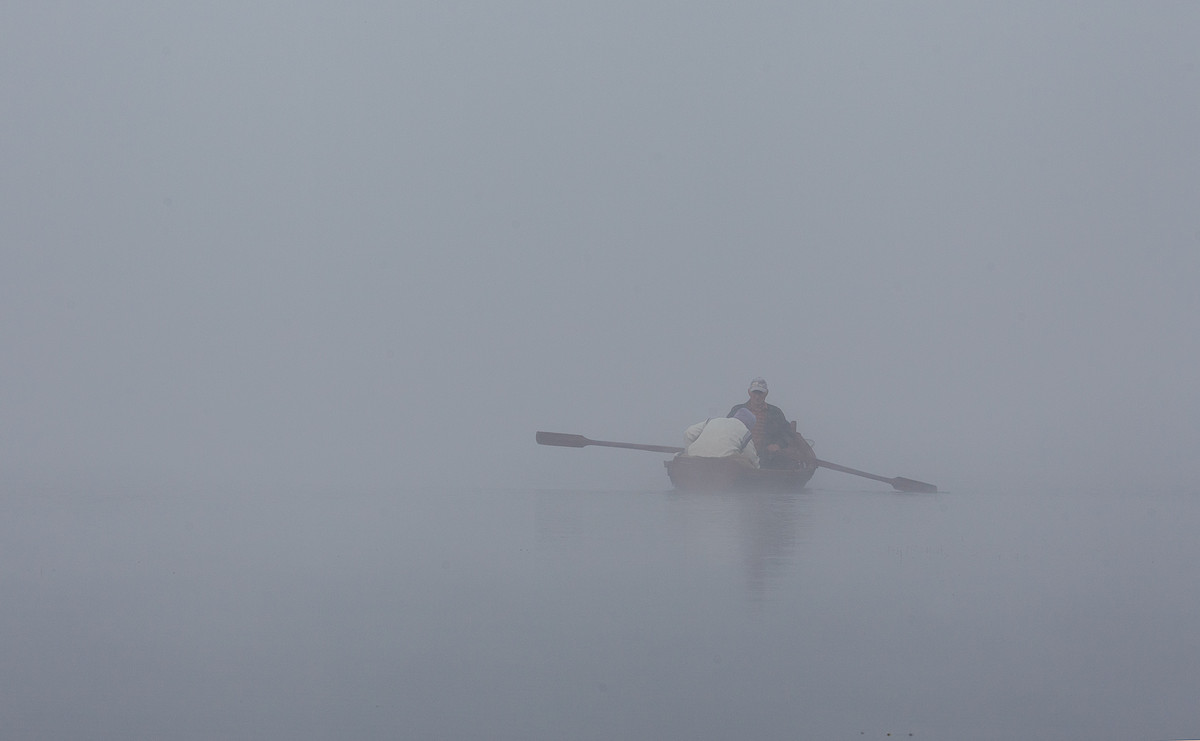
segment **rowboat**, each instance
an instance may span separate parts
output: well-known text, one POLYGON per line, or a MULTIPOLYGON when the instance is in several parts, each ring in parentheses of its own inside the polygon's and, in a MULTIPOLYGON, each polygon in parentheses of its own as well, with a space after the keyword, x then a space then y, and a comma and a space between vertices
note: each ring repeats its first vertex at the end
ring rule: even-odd
POLYGON ((793 420, 790 432, 791 444, 788 450, 777 455, 775 461, 780 464, 756 467, 740 456, 716 458, 694 457, 681 453, 664 463, 671 481, 676 489, 694 491, 798 491, 804 488, 816 471, 816 457, 810 445, 796 430, 796 424, 793 420))
POLYGON ((795 468, 756 468, 748 461, 739 457, 707 458, 680 454, 664 462, 671 483, 679 491, 798 491, 804 488, 816 471, 817 466, 805 463, 795 468))
POLYGON ((809 482, 818 467, 825 468, 890 484, 896 491, 927 493, 938 493, 936 485, 902 477, 886 477, 818 459, 807 441, 797 433, 792 422, 793 444, 785 450, 791 451, 789 467, 783 468, 756 468, 748 462, 733 457, 723 458, 709 458, 686 456, 680 447, 594 440, 575 434, 540 431, 536 432, 536 443, 543 445, 578 448, 591 445, 672 454, 676 457, 664 462, 670 479, 676 489, 698 491, 799 491, 809 482))
POLYGON ((538 431, 536 437, 538 444, 567 447, 604 446, 674 454, 674 458, 664 461, 670 481, 677 490, 692 491, 798 491, 804 488, 816 471, 818 461, 807 442, 793 430, 792 434, 797 455, 784 458, 785 467, 756 467, 747 460, 739 456, 712 458, 686 455, 682 447, 637 444, 594 440, 578 435, 538 431))

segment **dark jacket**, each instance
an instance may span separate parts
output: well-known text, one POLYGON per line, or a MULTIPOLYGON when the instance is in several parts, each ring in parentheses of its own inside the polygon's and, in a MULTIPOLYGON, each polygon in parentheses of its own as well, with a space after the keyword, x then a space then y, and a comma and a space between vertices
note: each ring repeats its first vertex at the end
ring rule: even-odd
MULTIPOLYGON (((776 444, 783 448, 788 447, 792 440, 792 429, 790 423, 781 409, 771 404, 766 404, 766 415, 763 421, 763 451, 765 451, 765 445, 776 444)), ((749 408, 748 401, 733 407, 728 416, 733 416, 740 408, 749 408)))

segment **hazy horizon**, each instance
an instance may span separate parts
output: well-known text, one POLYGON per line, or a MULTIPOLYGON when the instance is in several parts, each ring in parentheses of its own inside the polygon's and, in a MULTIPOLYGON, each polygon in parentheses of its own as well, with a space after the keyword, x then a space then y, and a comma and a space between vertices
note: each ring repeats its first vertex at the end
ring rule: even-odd
POLYGON ((608 4, 396 3, 14 5, 0 30, 3 172, 0 176, 0 469, 9 485, 305 488, 446 486, 664 488, 661 457, 624 451, 536 447, 536 429, 636 442, 677 445, 684 427, 743 400, 748 380, 759 375, 824 458, 867 470, 933 481, 944 489, 1196 487, 1200 418, 1197 383, 1200 256, 1200 4, 1184 3, 1070 5, 608 4))

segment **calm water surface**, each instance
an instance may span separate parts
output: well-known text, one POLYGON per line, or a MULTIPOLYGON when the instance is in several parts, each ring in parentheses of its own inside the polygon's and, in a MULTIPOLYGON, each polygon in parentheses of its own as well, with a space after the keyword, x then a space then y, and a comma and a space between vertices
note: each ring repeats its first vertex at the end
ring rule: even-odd
POLYGON ((4 738, 175 739, 1050 739, 1179 739, 1200 737, 1200 547, 1200 496, 1178 492, 1033 492, 915 495, 872 490, 749 496, 648 491, 429 491, 292 496, 229 492, 187 496, 6 492, 0 502, 0 733, 4 738))

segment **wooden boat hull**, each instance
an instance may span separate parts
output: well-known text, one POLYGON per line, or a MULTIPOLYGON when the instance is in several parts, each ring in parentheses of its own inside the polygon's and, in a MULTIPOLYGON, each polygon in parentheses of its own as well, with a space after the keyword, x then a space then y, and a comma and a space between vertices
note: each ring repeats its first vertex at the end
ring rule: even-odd
POLYGON ((672 459, 664 462, 670 479, 677 490, 706 491, 798 491, 804 488, 815 472, 816 466, 805 463, 798 468, 784 469, 756 468, 744 460, 736 457, 708 458, 678 455, 672 459))

